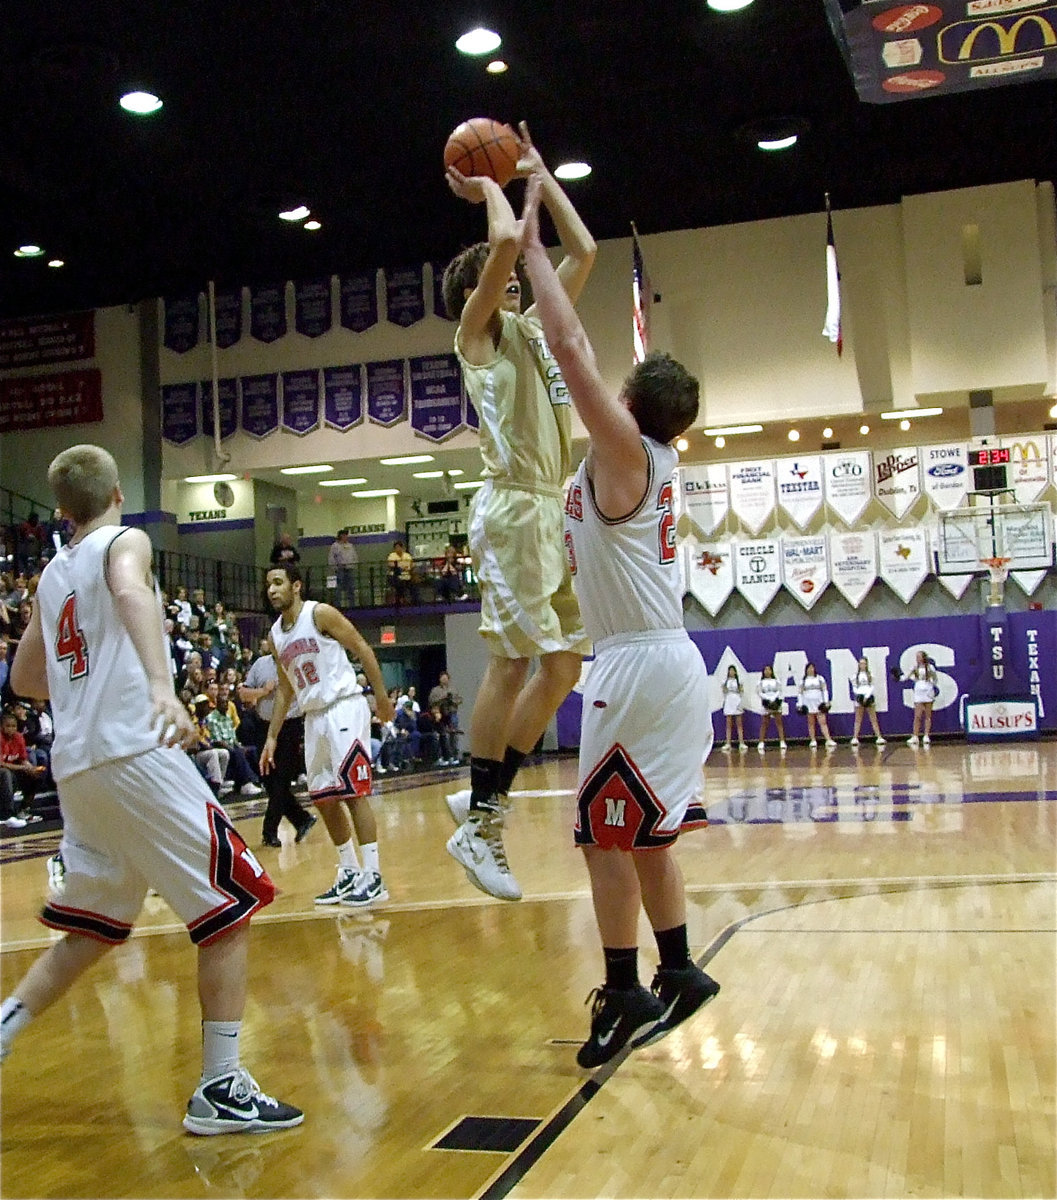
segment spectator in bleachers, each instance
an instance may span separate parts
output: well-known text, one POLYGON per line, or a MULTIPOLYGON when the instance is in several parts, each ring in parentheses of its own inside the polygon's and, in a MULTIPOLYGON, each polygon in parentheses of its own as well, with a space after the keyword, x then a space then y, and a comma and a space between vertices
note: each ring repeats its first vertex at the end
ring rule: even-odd
POLYGON ((2 694, 7 685, 10 671, 10 664, 8 658, 8 642, 6 637, 2 631, 0 631, 0 694, 2 694))
POLYGON ((175 597, 172 603, 177 607, 177 618, 189 631, 191 628, 191 620, 192 614, 191 607, 188 597, 188 591, 185 586, 179 585, 176 589, 175 597))
POLYGON ((227 685, 207 684, 206 697, 215 707, 205 715, 204 722, 212 747, 229 751, 229 761, 226 776, 234 782, 239 794, 244 797, 255 797, 265 793, 255 769, 251 764, 242 745, 238 742, 236 728, 237 718, 227 685))
POLYGON ((444 558, 439 568, 437 576, 436 599, 440 602, 462 601, 468 599, 464 585, 462 567, 457 558, 457 551, 453 545, 449 544, 445 549, 444 558))
POLYGON ((403 541, 398 540, 393 543, 392 552, 386 557, 389 581, 392 588, 395 604, 417 603, 418 599, 413 577, 414 561, 403 541))
POLYGON ((438 766, 458 766, 460 762, 460 756, 458 748, 458 739, 459 731, 455 722, 455 711, 452 707, 446 710, 439 705, 432 705, 431 712, 438 728, 439 740, 439 755, 438 766))
POLYGON ((18 564, 19 569, 29 574, 38 569, 40 556, 46 543, 47 533, 36 512, 32 511, 19 527, 18 564))
POLYGON ((18 717, 14 709, 8 708, 0 717, 0 770, 11 776, 12 795, 7 804, 9 815, 15 815, 12 808, 14 791, 21 791, 25 808, 31 808, 34 796, 45 780, 46 768, 31 760, 23 734, 18 730, 18 717))
POLYGON ((425 766, 431 766, 441 757, 440 750, 440 732, 439 709, 435 718, 432 710, 427 709, 419 712, 415 718, 418 740, 415 755, 425 766))
POLYGON ((345 528, 339 530, 328 552, 328 565, 333 569, 336 579, 336 600, 339 607, 355 606, 357 602, 356 571, 358 556, 356 549, 349 539, 349 530, 345 528))
POLYGON ((274 544, 270 557, 270 562, 274 565, 293 565, 300 562, 300 555, 296 547, 291 533, 285 530, 280 533, 278 541, 274 544))
POLYGON ((222 657, 214 650, 212 636, 208 633, 200 633, 197 644, 201 658, 203 669, 217 669, 222 657))

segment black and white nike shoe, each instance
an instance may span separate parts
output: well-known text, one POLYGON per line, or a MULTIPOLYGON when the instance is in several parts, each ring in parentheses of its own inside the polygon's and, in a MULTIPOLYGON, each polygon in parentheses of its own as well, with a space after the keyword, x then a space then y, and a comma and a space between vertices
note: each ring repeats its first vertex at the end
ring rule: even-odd
POLYGON ((595 1068, 611 1060, 629 1043, 641 1037, 657 1025, 664 1012, 660 999, 644 987, 638 985, 632 989, 596 988, 587 998, 593 1001, 590 1036, 577 1053, 577 1063, 583 1068, 595 1068))
POLYGON ((657 969, 652 985, 652 993, 660 1002, 662 1014, 654 1027, 632 1041, 633 1049, 654 1044, 695 1013, 717 995, 721 986, 695 964, 691 963, 680 969, 657 969))
POLYGON ((189 1100, 182 1126, 193 1134, 212 1135, 231 1133, 258 1133, 295 1127, 303 1122, 303 1112, 262 1092, 258 1084, 245 1068, 239 1067, 234 1071, 201 1083, 189 1100))

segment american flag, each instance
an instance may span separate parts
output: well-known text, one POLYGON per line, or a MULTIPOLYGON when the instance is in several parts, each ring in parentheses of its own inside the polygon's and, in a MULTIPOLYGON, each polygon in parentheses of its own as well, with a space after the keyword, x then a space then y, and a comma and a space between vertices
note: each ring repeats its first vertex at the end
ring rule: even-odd
POLYGON ((839 357, 842 353, 843 345, 841 314, 840 276, 833 231, 832 218, 827 197, 827 237, 826 254, 827 304, 823 336, 836 345, 839 357))
POLYGON ((641 249, 634 224, 632 226, 633 242, 633 343, 634 363, 641 363, 649 352, 650 344, 650 312, 653 295, 651 282, 645 269, 641 249))

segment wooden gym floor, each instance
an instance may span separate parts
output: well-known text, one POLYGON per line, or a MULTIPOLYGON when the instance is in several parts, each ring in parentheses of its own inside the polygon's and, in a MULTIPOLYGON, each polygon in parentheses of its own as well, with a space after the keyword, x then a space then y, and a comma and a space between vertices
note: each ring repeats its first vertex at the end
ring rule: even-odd
MULTIPOLYGON (((526 899, 511 905, 475 892, 443 849, 452 826, 442 796, 467 774, 382 779, 376 803, 389 902, 370 911, 314 909, 311 898, 332 882, 336 859, 321 822, 302 845, 258 852, 283 893, 256 922, 243 1058, 267 1091, 305 1107, 303 1127, 267 1136, 192 1138, 179 1123, 200 1066, 193 948, 163 901, 151 896, 135 936, 23 1033, 2 1070, 2 1196, 7 1197, 1054 1197, 1057 742, 997 748, 939 744, 924 752, 898 744, 858 751, 712 754, 707 773, 711 828, 685 837, 677 850, 688 884, 691 949, 724 989, 714 1002, 665 1041, 589 1075, 574 1064, 575 1047, 588 1031, 587 994, 602 976, 584 867, 571 842, 576 762, 558 758, 524 770, 506 845, 526 899)), ((56 834, 3 840, 0 973, 5 996, 51 935, 35 921, 56 834)), ((231 808, 252 849, 260 843, 259 805, 231 808)), ((657 956, 644 924, 640 973, 648 984, 657 956)))

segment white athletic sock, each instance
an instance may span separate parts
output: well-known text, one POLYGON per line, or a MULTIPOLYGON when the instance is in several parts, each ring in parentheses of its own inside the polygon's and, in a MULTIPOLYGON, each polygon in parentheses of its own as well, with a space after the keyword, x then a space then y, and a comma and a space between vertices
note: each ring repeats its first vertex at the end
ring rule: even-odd
POLYGON ((378 842, 365 844, 360 847, 363 858, 364 870, 369 872, 373 872, 380 875, 378 842))
POLYGON ((0 1057, 5 1057, 15 1036, 32 1020, 32 1015, 14 995, 4 1000, 0 1009, 0 1057))
POLYGON ((202 1020, 203 1048, 203 1060, 202 1083, 233 1071, 239 1067, 239 1038, 241 1027, 241 1021, 227 1022, 202 1020))
POLYGON ((359 862, 356 851, 356 846, 354 841, 351 839, 337 848, 340 866, 349 870, 355 871, 359 871, 359 862))

